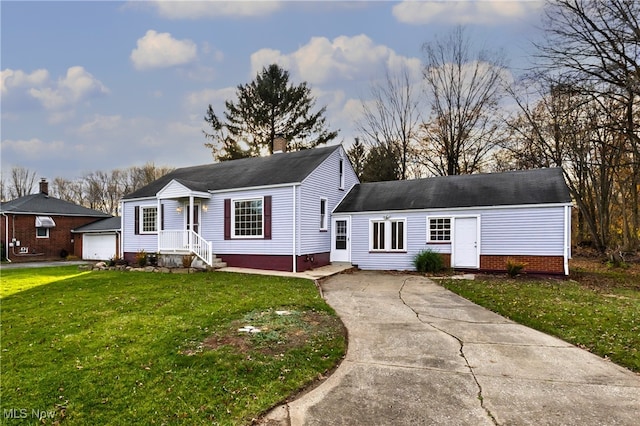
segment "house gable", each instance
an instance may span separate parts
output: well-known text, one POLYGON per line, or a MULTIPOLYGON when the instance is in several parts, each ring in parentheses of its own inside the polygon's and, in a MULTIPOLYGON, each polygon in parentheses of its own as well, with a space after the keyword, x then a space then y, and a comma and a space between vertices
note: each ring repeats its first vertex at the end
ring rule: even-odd
POLYGON ((201 184, 197 184, 182 180, 178 180, 174 179, 165 185, 155 196, 159 199, 164 199, 183 198, 191 196, 201 198, 210 198, 210 194, 206 190, 201 184))

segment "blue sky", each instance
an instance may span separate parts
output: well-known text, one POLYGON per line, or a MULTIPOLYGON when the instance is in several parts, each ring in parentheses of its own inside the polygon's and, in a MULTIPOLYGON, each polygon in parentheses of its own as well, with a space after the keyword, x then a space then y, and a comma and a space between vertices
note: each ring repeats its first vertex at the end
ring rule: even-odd
POLYGON ((308 82, 319 106, 326 106, 329 127, 340 130, 336 143, 352 144, 362 103, 368 101, 370 84, 383 77, 385 68, 396 70, 405 65, 419 82, 423 44, 463 23, 478 46, 504 50, 515 78, 531 63, 532 41, 540 36, 541 1, 513 0, 381 2, 301 1, 266 2, 168 1, 97 2, 91 1, 0 1, 1 26, 1 166, 5 175, 13 165, 25 167, 48 179, 58 176, 72 179, 92 171, 122 168, 152 162, 160 166, 181 167, 212 162, 211 152, 203 145, 204 114, 209 102, 220 115, 225 99, 234 99, 236 85, 250 82, 262 67, 275 62, 290 71, 292 83, 308 82))

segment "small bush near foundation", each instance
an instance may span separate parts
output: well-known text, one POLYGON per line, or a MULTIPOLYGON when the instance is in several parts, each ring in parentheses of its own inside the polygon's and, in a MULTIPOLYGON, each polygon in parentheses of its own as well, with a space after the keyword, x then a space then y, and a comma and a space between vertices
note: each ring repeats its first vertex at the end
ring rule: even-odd
POLYGON ((521 273, 527 264, 523 262, 519 262, 512 258, 507 258, 506 263, 506 267, 507 273, 511 278, 515 277, 521 273))
POLYGON ((431 250, 424 250, 414 255, 413 263, 417 271, 423 273, 433 273, 441 271, 444 267, 444 263, 441 255, 438 253, 431 250))
POLYGON ((139 267, 145 267, 147 264, 147 254, 145 250, 141 250, 136 253, 135 258, 136 262, 139 267))
POLYGON ((188 268, 192 266, 191 265, 195 257, 194 255, 183 255, 182 258, 182 265, 184 268, 188 268))

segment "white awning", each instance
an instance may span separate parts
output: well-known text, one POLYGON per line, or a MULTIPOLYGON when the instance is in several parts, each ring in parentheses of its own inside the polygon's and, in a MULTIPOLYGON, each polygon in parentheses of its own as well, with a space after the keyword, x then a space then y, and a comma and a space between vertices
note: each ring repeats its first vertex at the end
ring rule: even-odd
POLYGON ((56 226, 56 225, 52 217, 48 216, 36 216, 35 222, 35 226, 38 228, 52 228, 56 226))

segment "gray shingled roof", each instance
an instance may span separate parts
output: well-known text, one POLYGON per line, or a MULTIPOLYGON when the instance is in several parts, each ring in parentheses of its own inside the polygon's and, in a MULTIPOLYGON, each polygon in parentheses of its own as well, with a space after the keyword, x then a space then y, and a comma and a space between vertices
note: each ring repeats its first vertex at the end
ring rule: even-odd
POLYGON ((550 168, 533 170, 486 174, 435 177, 415 180, 364 183, 356 185, 336 208, 335 212, 341 213, 375 211, 425 209, 489 206, 522 205, 558 203, 571 203, 571 198, 560 168, 550 168))
POLYGON ((21 197, 1 204, 0 209, 1 213, 26 214, 37 214, 48 215, 71 216, 107 217, 111 216, 109 214, 88 208, 41 193, 37 193, 21 197))
POLYGON ((121 228, 121 217, 115 216, 93 222, 89 224, 85 225, 73 230, 73 232, 78 233, 83 233, 115 231, 119 231, 121 228))
POLYGON ((144 187, 125 196, 124 199, 131 199, 155 196, 159 191, 171 181, 175 180, 190 189, 197 191, 210 191, 301 182, 332 153, 340 146, 331 146, 286 153, 280 153, 265 157, 243 159, 177 169, 144 187))

